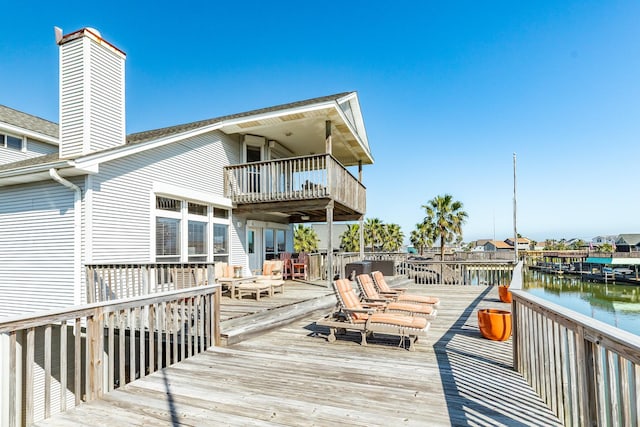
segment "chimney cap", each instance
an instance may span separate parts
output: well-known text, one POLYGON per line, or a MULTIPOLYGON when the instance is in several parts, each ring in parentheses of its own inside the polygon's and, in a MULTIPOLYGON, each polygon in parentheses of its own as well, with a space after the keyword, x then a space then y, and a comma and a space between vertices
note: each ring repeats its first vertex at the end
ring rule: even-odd
MULTIPOLYGON (((62 45, 73 40, 83 37, 87 37, 92 39, 98 43, 103 45, 117 52, 126 58, 125 52, 115 46, 104 39, 102 37, 101 33, 97 29, 90 27, 85 27, 81 29, 65 35, 59 38, 58 37, 58 30, 56 30, 56 41, 58 45, 62 45)), ((60 33, 62 32, 60 29, 60 33)))

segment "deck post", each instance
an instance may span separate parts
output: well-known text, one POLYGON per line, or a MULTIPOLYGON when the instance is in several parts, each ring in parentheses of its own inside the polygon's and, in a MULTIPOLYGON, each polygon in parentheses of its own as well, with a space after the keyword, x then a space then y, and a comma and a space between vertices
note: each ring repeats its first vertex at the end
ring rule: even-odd
POLYGON ((325 153, 330 154, 332 154, 332 123, 330 120, 326 120, 328 121, 325 121, 325 153))
POLYGON ((333 203, 330 203, 326 209, 326 217, 328 233, 327 246, 327 287, 330 287, 333 280, 334 263, 333 250, 333 203))
POLYGON ((520 372, 521 368, 519 358, 519 339, 518 326, 519 328, 518 318, 519 314, 518 309, 517 295, 516 297, 512 299, 511 307, 512 331, 512 360, 513 368, 516 372, 520 372))
POLYGON ((364 216, 361 216, 359 220, 359 247, 360 251, 359 255, 361 261, 364 260, 364 216))

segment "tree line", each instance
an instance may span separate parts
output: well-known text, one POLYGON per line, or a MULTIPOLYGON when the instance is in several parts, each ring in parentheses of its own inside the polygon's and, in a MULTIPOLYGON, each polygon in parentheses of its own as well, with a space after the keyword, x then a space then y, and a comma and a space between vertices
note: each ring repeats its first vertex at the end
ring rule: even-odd
MULTIPOLYGON (((441 257, 444 257, 445 244, 453 242, 460 243, 462 239, 462 227, 469 215, 464 211, 462 202, 454 200, 453 196, 449 194, 443 194, 435 197, 422 206, 425 211, 425 217, 410 234, 410 242, 422 256, 425 248, 431 247, 439 241, 441 257)), ((389 252, 398 252, 402 246, 405 236, 398 224, 390 223, 388 224, 377 218, 366 218, 363 224, 364 244, 365 248, 372 252, 380 251, 389 252)), ((294 252, 317 252, 319 240, 314 228, 299 224, 294 231, 294 252)), ((350 252, 360 252, 360 224, 348 224, 347 229, 340 236, 340 246, 343 251, 350 252)))

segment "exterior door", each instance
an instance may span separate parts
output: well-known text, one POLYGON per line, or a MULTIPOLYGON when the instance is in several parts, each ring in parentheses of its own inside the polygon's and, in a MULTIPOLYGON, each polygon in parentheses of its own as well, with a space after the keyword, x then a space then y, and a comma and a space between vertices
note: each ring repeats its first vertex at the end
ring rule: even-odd
POLYGON ((263 248, 263 243, 262 239, 263 229, 255 227, 247 227, 247 249, 249 261, 249 267, 252 272, 258 270, 262 270, 262 260, 264 259, 263 248))
MULTIPOLYGON (((261 172, 260 167, 256 165, 248 168, 248 193, 260 193, 261 181, 261 172)), ((260 162, 262 159, 262 151, 261 147, 254 146, 250 145, 246 145, 246 150, 245 154, 246 162, 249 163, 260 162)))

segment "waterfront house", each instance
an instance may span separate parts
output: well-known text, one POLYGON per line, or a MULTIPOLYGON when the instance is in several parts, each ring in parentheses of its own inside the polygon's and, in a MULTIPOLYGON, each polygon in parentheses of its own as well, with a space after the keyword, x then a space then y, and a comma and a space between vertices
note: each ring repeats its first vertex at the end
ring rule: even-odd
POLYGON ((636 234, 620 234, 615 241, 615 247, 617 252, 625 252, 640 251, 640 234, 634 233, 636 234))
POLYGON ((87 28, 57 37, 60 53, 60 98, 59 125, 7 108, 0 109, 0 134, 4 135, 0 149, 0 212, 0 317, 85 302, 83 265, 94 263, 190 262, 226 261, 241 266, 246 274, 262 265, 263 260, 292 250, 292 223, 326 222, 330 230, 334 221, 362 220, 366 210, 366 190, 362 183, 362 166, 373 163, 357 93, 349 92, 127 135, 125 133, 125 53, 105 40, 97 30, 87 28))
MULTIPOLYGON (((518 237, 517 240, 517 244, 518 250, 529 250, 531 242, 528 238, 518 237)), ((508 238, 504 241, 513 248, 514 246, 514 239, 510 238, 508 238)))
POLYGON ((513 251, 513 246, 504 241, 491 240, 484 244, 484 251, 489 252, 496 252, 496 251, 500 252, 513 251))

